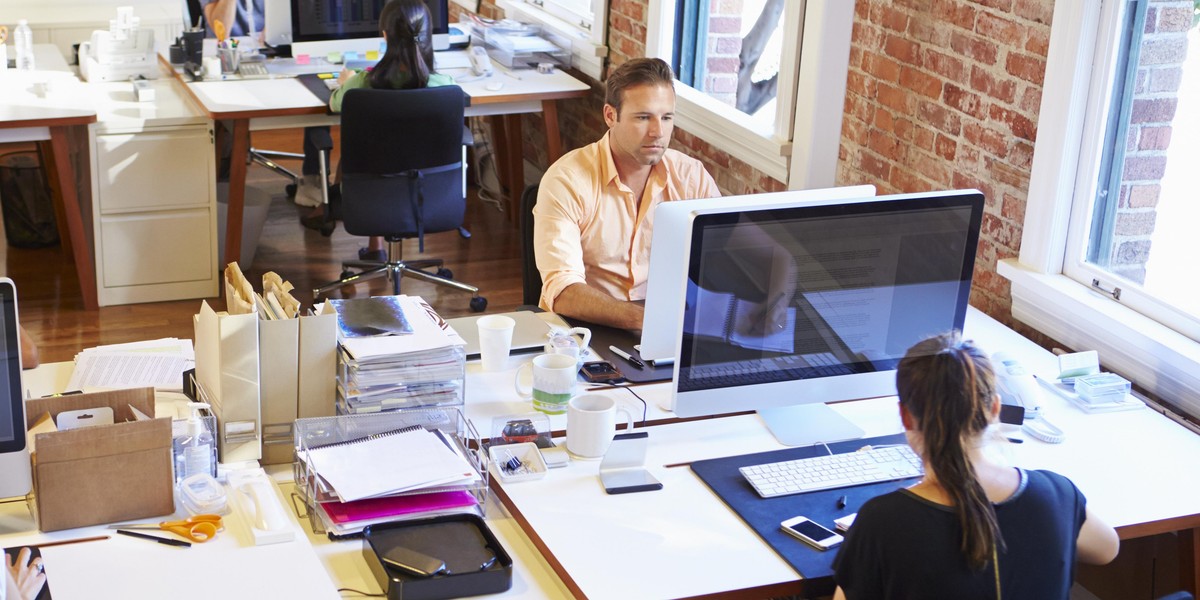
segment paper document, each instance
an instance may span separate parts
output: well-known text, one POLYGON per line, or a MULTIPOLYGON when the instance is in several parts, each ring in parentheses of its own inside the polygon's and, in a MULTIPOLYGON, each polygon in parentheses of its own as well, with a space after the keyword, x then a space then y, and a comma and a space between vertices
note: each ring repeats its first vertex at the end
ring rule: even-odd
POLYGON ((165 338, 157 340, 97 347, 84 350, 75 357, 75 366, 68 384, 67 390, 120 389, 138 387, 153 387, 161 391, 182 391, 182 372, 194 366, 195 354, 191 341, 185 339, 165 338))
POLYGON ((330 484, 343 502, 372 498, 429 487, 448 485, 465 485, 481 480, 480 476, 463 456, 452 450, 435 433, 422 428, 309 450, 307 457, 311 468, 330 484))

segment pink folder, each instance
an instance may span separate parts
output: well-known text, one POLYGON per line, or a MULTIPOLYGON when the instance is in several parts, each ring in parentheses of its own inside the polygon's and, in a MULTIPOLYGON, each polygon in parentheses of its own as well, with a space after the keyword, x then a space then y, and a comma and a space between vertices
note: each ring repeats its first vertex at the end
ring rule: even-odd
POLYGON ((332 502, 322 503, 322 507, 333 522, 338 524, 377 519, 423 512, 437 511, 474 505, 477 500, 468 491, 451 491, 366 499, 349 502, 332 502))

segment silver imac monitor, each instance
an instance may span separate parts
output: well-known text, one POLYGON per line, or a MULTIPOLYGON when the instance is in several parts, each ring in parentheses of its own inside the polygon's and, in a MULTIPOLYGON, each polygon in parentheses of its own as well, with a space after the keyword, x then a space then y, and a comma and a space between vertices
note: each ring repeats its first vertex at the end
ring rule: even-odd
POLYGON ((824 403, 895 395, 895 365, 912 344, 930 335, 962 328, 966 314, 984 202, 979 191, 965 190, 846 199, 840 196, 783 206, 747 208, 746 198, 722 198, 723 205, 694 215, 687 241, 678 250, 684 275, 683 312, 677 343, 672 400, 675 414, 687 417, 757 410, 778 440, 790 446, 857 438, 863 434, 824 403))
POLYGON ((686 254, 681 250, 690 246, 693 224, 697 216, 718 212, 726 214, 734 204, 740 209, 754 211, 798 206, 808 202, 827 203, 831 201, 871 197, 877 194, 873 184, 833 188, 802 190, 744 196, 733 198, 714 198, 662 203, 655 209, 650 261, 648 271, 644 318, 639 350, 641 358, 659 364, 669 364, 676 355, 683 315, 682 310, 687 281, 686 254))
MULTIPOLYGON (((388 0, 348 0, 340 2, 331 2, 327 0, 283 0, 288 3, 291 25, 292 55, 326 56, 331 53, 357 52, 362 59, 367 52, 384 50, 383 39, 380 35, 379 15, 388 0)), ((432 18, 433 47, 435 51, 447 49, 449 45, 448 0, 425 0, 432 18)), ((272 4, 278 4, 281 0, 267 0, 272 4)), ((268 16, 268 22, 275 20, 268 16)))
POLYGON ((21 357, 15 286, 9 278, 0 278, 0 341, 3 345, 0 349, 0 499, 25 495, 31 489, 31 467, 26 441, 26 425, 21 375, 21 357))

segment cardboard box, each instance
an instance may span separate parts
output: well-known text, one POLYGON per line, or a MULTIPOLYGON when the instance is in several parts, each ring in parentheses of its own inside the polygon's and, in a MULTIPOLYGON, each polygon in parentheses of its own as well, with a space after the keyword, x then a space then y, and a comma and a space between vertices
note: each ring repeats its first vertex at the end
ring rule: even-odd
POLYGON ((171 441, 171 420, 165 417, 134 422, 130 405, 147 415, 154 416, 154 392, 152 388, 133 389, 26 400, 27 428, 45 412, 56 418, 61 411, 108 407, 114 412, 115 424, 37 434, 35 438, 36 450, 32 458, 34 485, 32 508, 40 530, 47 532, 105 523, 130 521, 174 513, 171 441))

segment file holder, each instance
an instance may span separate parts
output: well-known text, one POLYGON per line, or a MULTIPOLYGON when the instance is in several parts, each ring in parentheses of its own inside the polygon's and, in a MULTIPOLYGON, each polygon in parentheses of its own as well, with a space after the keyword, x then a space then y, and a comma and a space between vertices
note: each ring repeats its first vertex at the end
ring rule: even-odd
POLYGON ((439 431, 455 444, 455 450, 460 453, 480 476, 480 480, 468 485, 431 487, 394 495, 409 496, 441 492, 467 492, 478 501, 474 511, 483 516, 487 500, 489 471, 487 454, 483 451, 479 434, 458 407, 434 407, 401 410, 371 414, 296 419, 295 427, 295 448, 296 460, 293 464, 294 479, 300 500, 304 503, 313 533, 335 536, 323 510, 316 504, 326 502, 342 502, 336 492, 325 483, 320 474, 310 467, 309 452, 316 448, 351 442, 416 426, 439 431))
POLYGON ((512 559, 479 516, 471 515, 449 515, 425 519, 369 526, 364 532, 363 555, 371 572, 389 600, 442 599, 505 592, 512 586, 512 559), (394 547, 430 557, 443 563, 443 569, 428 575, 417 575, 387 565, 384 559, 394 547))

